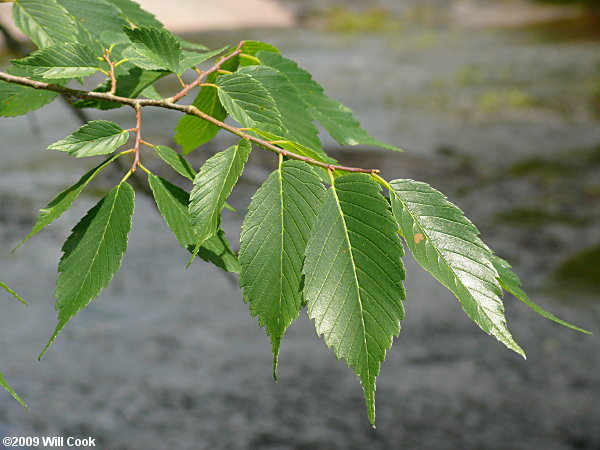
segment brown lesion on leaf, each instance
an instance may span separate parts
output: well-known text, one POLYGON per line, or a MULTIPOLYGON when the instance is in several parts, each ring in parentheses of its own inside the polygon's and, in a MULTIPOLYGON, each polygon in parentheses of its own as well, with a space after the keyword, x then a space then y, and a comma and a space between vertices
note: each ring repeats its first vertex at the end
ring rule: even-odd
POLYGON ((413 238, 415 243, 415 244, 419 244, 420 242, 424 240, 424 238, 423 234, 419 233, 416 233, 413 238))

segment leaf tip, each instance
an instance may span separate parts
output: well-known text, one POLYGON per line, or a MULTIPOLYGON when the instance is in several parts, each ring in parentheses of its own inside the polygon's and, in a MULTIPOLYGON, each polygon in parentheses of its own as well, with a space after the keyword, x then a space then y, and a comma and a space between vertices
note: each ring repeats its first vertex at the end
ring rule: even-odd
POLYGON ((280 344, 280 339, 274 339, 273 342, 273 377, 276 384, 278 381, 277 368, 278 370, 278 363, 280 344))
POLYGON ((60 322, 59 323, 54 332, 50 338, 46 345, 42 351, 38 356, 38 361, 40 361, 54 341, 59 333, 62 329, 64 327, 64 323, 60 322))

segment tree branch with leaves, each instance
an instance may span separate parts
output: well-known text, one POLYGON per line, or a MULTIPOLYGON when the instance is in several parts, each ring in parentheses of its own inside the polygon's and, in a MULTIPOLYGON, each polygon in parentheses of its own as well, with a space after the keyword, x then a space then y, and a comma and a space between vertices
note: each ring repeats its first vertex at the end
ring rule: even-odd
POLYGON ((108 110, 128 105, 134 110, 136 126, 128 130, 108 120, 93 120, 47 148, 77 157, 109 156, 41 209, 36 224, 19 246, 57 219, 73 204, 85 187, 109 165, 131 154, 132 164, 119 183, 81 219, 63 245, 55 294, 59 321, 40 357, 46 352, 64 326, 104 290, 119 269, 127 246, 136 193, 127 180, 140 167, 146 174, 156 205, 179 244, 190 251, 192 260, 199 257, 239 276, 245 302, 272 341, 273 373, 276 380, 278 357, 284 333, 305 307, 325 343, 351 367, 363 386, 370 423, 375 425, 375 387, 380 368, 404 318, 404 247, 408 248, 420 265, 456 296, 470 320, 519 355, 526 356, 507 328, 502 297, 506 290, 545 317, 582 332, 587 332, 551 315, 528 299, 512 269, 479 239, 477 227, 441 193, 425 183, 403 179, 385 181, 377 169, 344 166, 323 151, 317 122, 341 145, 360 145, 400 151, 397 147, 378 140, 361 127, 351 110, 326 94, 309 73, 270 44, 245 40, 233 47, 214 50, 179 39, 131 0, 47 0, 14 0, 13 21, 39 48, 28 57, 14 60, 7 72, 0 72, 0 117, 14 117, 42 107, 61 95, 71 98, 75 107, 108 110), (232 251, 221 225, 221 214, 255 147, 278 154, 278 166, 253 196, 243 223, 239 255, 232 251), (147 108, 161 108, 184 113, 174 133, 182 152, 143 140, 142 127, 147 108), (240 137, 239 143, 210 157, 197 172, 184 156, 214 138, 221 129, 240 137), (169 167, 195 184, 190 193, 146 169, 142 148, 156 153, 169 167), (153 84, 165 76, 176 76, 182 88, 166 98, 159 95, 153 84), (69 82, 102 73, 107 79, 92 91, 69 88, 69 82), (181 75, 192 70, 197 76, 187 85, 181 75), (179 103, 193 93, 196 97, 191 104, 179 103), (131 149, 122 150, 134 133, 131 149), (239 125, 225 123, 227 116, 239 125), (202 68, 209 59, 215 63, 202 68))

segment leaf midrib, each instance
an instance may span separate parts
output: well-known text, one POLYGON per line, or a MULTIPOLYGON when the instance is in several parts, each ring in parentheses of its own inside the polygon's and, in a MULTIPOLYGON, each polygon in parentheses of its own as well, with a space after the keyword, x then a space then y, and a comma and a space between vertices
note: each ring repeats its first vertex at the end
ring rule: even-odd
MULTIPOLYGON (((392 194, 395 195, 398 200, 403 205, 403 209, 408 212, 408 213, 429 242, 435 251, 444 263, 450 270, 456 282, 460 284, 468 294, 475 304, 478 310, 478 315, 480 314, 479 310, 483 309, 489 311, 489 309, 479 304, 476 299, 471 293, 470 290, 455 273, 455 271, 438 248, 432 241, 428 234, 414 215, 407 206, 405 202, 396 193, 392 191, 392 194)), ((499 328, 493 320, 490 320, 492 327, 504 337, 505 333, 500 327, 499 328)))
POLYGON ((358 282, 358 277, 355 264, 353 251, 346 223, 344 219, 344 215, 335 185, 335 183, 333 183, 331 188, 340 217, 344 232, 345 242, 348 246, 350 260, 354 276, 353 279, 359 305, 360 315, 363 334, 363 340, 366 360, 365 362, 367 378, 367 383, 363 383, 363 387, 370 392, 371 388, 369 384, 371 377, 369 362, 369 354, 367 340, 367 331, 364 318, 364 311, 360 289, 358 282))
POLYGON ((96 247, 95 253, 91 261, 84 277, 81 277, 82 281, 79 286, 80 286, 79 291, 87 280, 93 266, 98 256, 101 247, 106 238, 106 232, 111 221, 112 214, 113 214, 118 196, 122 185, 118 185, 114 197, 102 234, 102 237, 96 247))
POLYGON ((40 32, 42 32, 47 40, 54 42, 54 38, 51 37, 43 28, 43 27, 40 22, 36 21, 33 15, 30 14, 24 6, 23 8, 23 6, 19 0, 14 0, 15 4, 16 4, 20 7, 21 13, 22 13, 28 16, 29 20, 34 23, 35 23, 40 32))

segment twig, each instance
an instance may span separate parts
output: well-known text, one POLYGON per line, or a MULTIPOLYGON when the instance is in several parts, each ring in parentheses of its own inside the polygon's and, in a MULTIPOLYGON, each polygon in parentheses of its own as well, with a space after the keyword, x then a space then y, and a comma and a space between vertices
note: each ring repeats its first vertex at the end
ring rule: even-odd
POLYGON ((137 103, 134 107, 136 114, 136 134, 134 148, 133 147, 134 153, 134 159, 133 164, 131 168, 131 172, 136 173, 137 167, 141 165, 139 153, 140 153, 141 134, 142 118, 142 107, 137 103))
POLYGON ((116 94, 117 86, 117 82, 115 74, 115 63, 112 62, 110 58, 110 51, 111 50, 107 49, 104 54, 104 58, 107 63, 108 63, 109 67, 109 74, 111 81, 111 88, 109 92, 109 93, 113 95, 116 94))
POLYGON ((197 86, 212 73, 220 70, 222 64, 236 56, 242 52, 242 48, 245 42, 246 41, 241 41, 238 45, 235 51, 228 55, 223 57, 211 68, 206 71, 200 71, 198 76, 191 84, 185 85, 183 89, 178 93, 169 99, 172 103, 176 103, 182 98, 188 94, 193 88, 197 86))
POLYGON ((266 149, 294 159, 300 160, 325 169, 374 174, 380 173, 378 169, 367 169, 329 164, 291 152, 271 144, 267 141, 248 134, 241 129, 227 124, 205 113, 192 105, 179 105, 169 99, 156 100, 148 99, 134 99, 98 92, 78 90, 54 84, 32 80, 28 78, 15 76, 0 71, 0 80, 42 90, 54 91, 71 97, 83 99, 97 99, 127 105, 137 110, 146 107, 156 107, 174 110, 190 115, 198 117, 236 135, 249 140, 261 146, 266 149))

